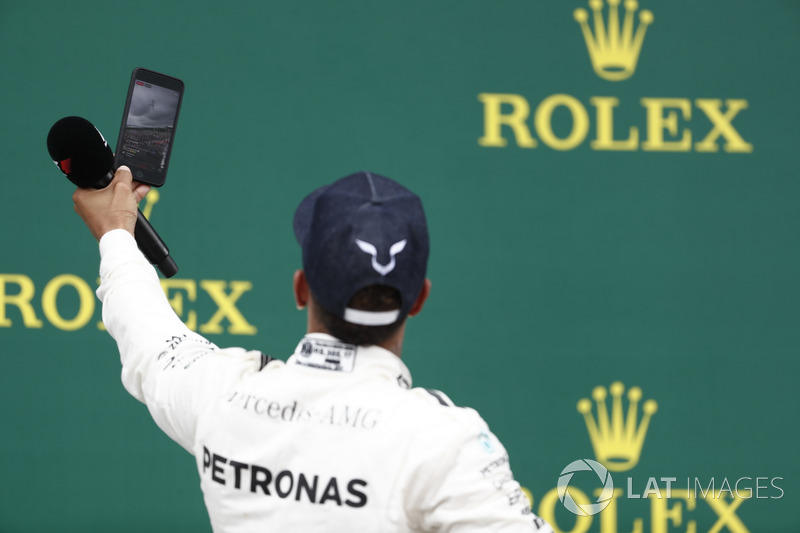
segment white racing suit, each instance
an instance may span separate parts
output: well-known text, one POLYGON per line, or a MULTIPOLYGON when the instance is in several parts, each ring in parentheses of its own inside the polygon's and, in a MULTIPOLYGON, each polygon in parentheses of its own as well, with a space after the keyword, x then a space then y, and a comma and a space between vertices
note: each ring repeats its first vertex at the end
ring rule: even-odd
POLYGON ((347 345, 325 334, 307 334, 287 362, 271 360, 259 352, 235 348, 221 349, 186 327, 168 304, 155 271, 140 253, 132 236, 124 230, 113 230, 101 238, 101 284, 97 293, 103 304, 103 319, 121 354, 123 386, 135 397, 146 404, 159 427, 195 457, 208 512, 215 532, 443 531, 509 531, 552 532, 549 526, 530 512, 528 501, 512 475, 506 451, 475 410, 455 407, 442 393, 411 387, 411 375, 401 359, 383 348, 347 345))

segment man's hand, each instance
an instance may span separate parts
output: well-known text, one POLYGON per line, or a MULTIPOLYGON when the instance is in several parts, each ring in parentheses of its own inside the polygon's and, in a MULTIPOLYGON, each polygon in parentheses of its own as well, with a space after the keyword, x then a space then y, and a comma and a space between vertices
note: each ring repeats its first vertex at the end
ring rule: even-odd
POLYGON ((74 206, 75 210, 82 218, 94 237, 99 241, 104 234, 114 229, 124 229, 133 235, 137 217, 137 206, 150 189, 149 185, 134 182, 129 167, 121 166, 116 172, 113 181, 104 189, 88 189, 78 188, 73 195, 74 206))

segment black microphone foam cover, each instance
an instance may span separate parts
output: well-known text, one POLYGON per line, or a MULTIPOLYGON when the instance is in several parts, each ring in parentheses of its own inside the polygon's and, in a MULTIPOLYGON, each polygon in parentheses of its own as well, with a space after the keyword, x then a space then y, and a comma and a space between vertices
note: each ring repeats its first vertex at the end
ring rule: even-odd
POLYGON ((57 121, 52 127, 47 137, 47 149, 54 162, 73 184, 83 188, 101 188, 107 185, 113 177, 114 153, 99 131, 86 119, 75 116, 70 116, 57 121))
MULTIPOLYGON (((105 188, 113 179, 114 154, 101 134, 88 120, 75 116, 70 116, 57 121, 52 127, 47 138, 47 149, 54 162, 72 183, 82 188, 105 188)), ((177 274, 178 268, 171 256, 166 245, 141 212, 138 211, 134 234, 137 244, 149 262, 155 265, 167 278, 177 274)))

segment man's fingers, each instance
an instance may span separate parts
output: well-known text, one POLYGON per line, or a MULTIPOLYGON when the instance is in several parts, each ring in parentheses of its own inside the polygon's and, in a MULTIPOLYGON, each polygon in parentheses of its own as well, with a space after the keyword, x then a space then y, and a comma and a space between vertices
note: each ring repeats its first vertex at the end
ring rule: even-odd
POLYGON ((137 204, 147 195, 151 188, 149 185, 141 183, 134 182, 134 188, 133 192, 135 196, 137 204))
POLYGON ((118 185, 122 185, 131 189, 137 204, 147 195, 151 187, 148 185, 133 180, 131 171, 128 167, 123 165, 118 168, 114 176, 113 184, 118 185))
POLYGON ((124 229, 133 235, 137 218, 137 203, 150 190, 148 186, 133 181, 130 170, 123 166, 116 171, 111 184, 103 189, 77 189, 73 195, 75 209, 92 233, 98 240, 106 233, 115 229, 124 229))
POLYGON ((88 191, 88 189, 78 188, 77 188, 73 193, 72 197, 75 204, 77 204, 88 191))
POLYGON ((122 165, 115 173, 113 179, 107 188, 111 190, 133 191, 133 183, 132 175, 128 167, 122 165))
POLYGON ((130 169, 126 166, 123 165, 118 168, 114 175, 114 181, 118 181, 130 183, 133 181, 132 175, 130 169))

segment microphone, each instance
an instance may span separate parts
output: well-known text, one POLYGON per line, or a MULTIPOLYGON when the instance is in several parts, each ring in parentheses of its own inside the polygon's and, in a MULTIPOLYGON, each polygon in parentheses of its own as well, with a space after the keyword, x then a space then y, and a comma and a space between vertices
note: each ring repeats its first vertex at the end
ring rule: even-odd
MULTIPOLYGON (((86 119, 74 115, 57 121, 52 127, 47 138, 47 149, 54 162, 72 183, 81 188, 105 188, 112 181, 114 173, 114 154, 100 132, 86 119)), ((150 263, 156 266, 163 275, 168 278, 174 276, 178 272, 178 267, 170 255, 168 248, 139 209, 134 232, 134 236, 139 248, 150 263)))

